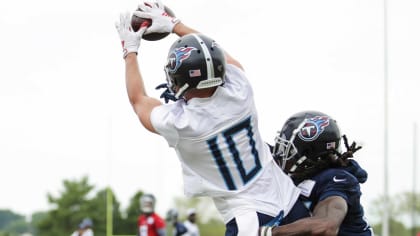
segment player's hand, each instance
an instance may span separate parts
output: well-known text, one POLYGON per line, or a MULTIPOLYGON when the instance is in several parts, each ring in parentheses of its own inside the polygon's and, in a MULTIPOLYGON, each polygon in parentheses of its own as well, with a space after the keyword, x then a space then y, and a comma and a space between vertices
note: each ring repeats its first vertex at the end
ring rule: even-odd
POLYGON ((145 31, 146 31, 147 25, 141 26, 139 30, 136 32, 134 32, 131 26, 131 17, 130 13, 126 12, 128 13, 122 13, 120 16, 120 21, 115 23, 115 25, 119 35, 123 49, 123 58, 125 59, 129 53, 133 53, 133 52, 137 54, 140 45, 140 41, 145 31))
POLYGON ((153 3, 145 2, 141 3, 138 7, 141 11, 134 11, 134 15, 138 17, 150 19, 152 20, 152 24, 148 27, 145 34, 156 33, 172 33, 175 25, 181 21, 178 18, 170 16, 164 9, 164 4, 159 0, 155 0, 157 1, 153 3))

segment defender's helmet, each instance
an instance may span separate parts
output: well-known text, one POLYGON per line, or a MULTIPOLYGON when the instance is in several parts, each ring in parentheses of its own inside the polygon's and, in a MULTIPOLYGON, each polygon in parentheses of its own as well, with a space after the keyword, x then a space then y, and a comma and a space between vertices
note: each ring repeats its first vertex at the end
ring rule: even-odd
POLYGON ((214 87, 223 84, 226 66, 225 56, 222 48, 219 47, 214 40, 202 34, 194 34, 196 33, 183 36, 173 43, 169 51, 165 68, 166 75, 168 86, 175 95, 177 99, 183 96, 186 91, 193 88, 200 89, 214 87))
MULTIPOLYGON (((336 158, 340 148, 341 133, 337 125, 336 121, 326 114, 316 111, 305 111, 293 115, 286 121, 282 129, 275 138, 275 143, 273 149, 273 156, 282 168, 287 173, 292 177, 303 174, 310 175, 315 173, 319 170, 325 168, 325 164, 328 158, 336 158)), ((303 177, 311 177, 309 176, 300 176, 303 177)))
POLYGON ((155 204, 155 200, 156 202, 154 195, 150 194, 143 194, 140 199, 140 209, 142 212, 147 214, 152 213, 154 212, 155 204))

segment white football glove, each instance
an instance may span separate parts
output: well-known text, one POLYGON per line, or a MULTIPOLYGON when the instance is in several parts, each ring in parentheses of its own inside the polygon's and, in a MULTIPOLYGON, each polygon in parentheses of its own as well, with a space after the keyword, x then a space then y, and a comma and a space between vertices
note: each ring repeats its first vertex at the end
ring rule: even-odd
POLYGON ((131 26, 131 17, 130 13, 126 12, 128 13, 122 13, 120 16, 120 21, 115 23, 115 25, 119 35, 123 49, 123 58, 125 59, 129 53, 135 52, 137 54, 139 46, 140 46, 140 41, 144 32, 146 31, 147 26, 141 26, 139 30, 136 32, 134 32, 131 26))
POLYGON ((133 15, 143 18, 151 19, 152 23, 147 29, 145 34, 156 33, 172 33, 175 25, 181 21, 178 18, 170 16, 164 9, 164 4, 159 0, 155 0, 157 1, 153 3, 145 2, 141 3, 138 7, 141 11, 135 11, 133 15))

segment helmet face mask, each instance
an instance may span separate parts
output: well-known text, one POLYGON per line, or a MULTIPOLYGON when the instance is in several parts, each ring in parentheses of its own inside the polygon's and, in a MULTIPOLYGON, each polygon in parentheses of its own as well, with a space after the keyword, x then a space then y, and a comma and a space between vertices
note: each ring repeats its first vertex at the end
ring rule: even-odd
POLYGON ((171 93, 176 94, 177 89, 175 84, 175 80, 170 76, 166 65, 164 68, 164 69, 166 77, 167 85, 168 85, 168 89, 169 89, 171 93))
POLYGON ((140 210, 144 213, 149 214, 154 212, 155 203, 155 199, 153 195, 149 194, 145 194, 141 196, 140 201, 140 210))
POLYGON ((290 141, 284 138, 280 137, 280 132, 278 132, 278 134, 275 138, 275 144, 273 148, 273 153, 272 153, 276 160, 279 165, 284 169, 286 168, 286 164, 288 160, 292 159, 296 154, 297 156, 297 150, 293 143, 293 142, 290 141))
POLYGON ((187 90, 194 89, 204 89, 218 86, 223 84, 226 66, 225 56, 222 48, 219 47, 213 39, 201 34, 188 34, 177 40, 171 47, 168 54, 167 61, 164 69, 168 86, 177 99, 182 97, 187 90))
POLYGON ((293 115, 287 120, 281 130, 276 136, 272 154, 282 169, 292 177, 307 178, 323 169, 327 168, 331 160, 335 160, 336 154, 340 150, 341 134, 335 120, 323 113, 315 111, 305 111, 293 115))

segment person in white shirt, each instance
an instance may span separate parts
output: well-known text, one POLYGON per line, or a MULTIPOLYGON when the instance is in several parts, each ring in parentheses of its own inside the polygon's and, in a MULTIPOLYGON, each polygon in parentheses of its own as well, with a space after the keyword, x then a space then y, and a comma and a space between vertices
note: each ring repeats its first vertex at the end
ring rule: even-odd
MULTIPOLYGON (((184 192, 188 197, 203 196, 211 197, 226 225, 226 236, 242 236, 257 235, 259 227, 269 222, 277 215, 291 216, 289 220, 310 215, 303 204, 298 199, 300 191, 274 161, 268 146, 262 139, 258 126, 258 115, 254 101, 253 90, 242 65, 225 51, 215 40, 191 28, 165 12, 163 3, 158 1, 139 4, 140 11, 133 12, 138 17, 151 19, 152 24, 143 26, 136 33, 131 28, 131 14, 122 14, 116 25, 123 48, 123 57, 125 64, 125 79, 129 100, 142 125, 150 132, 161 135, 176 152, 182 167, 184 183, 184 192), (162 95, 168 103, 164 104, 157 99, 147 95, 137 58, 142 35, 151 33, 173 33, 179 36, 170 48, 164 68, 167 80, 165 85, 167 89, 162 95)), ((142 55, 144 66, 152 62, 142 55)), ((250 45, 246 50, 254 51, 256 47, 250 45)), ((264 45, 257 45, 263 51, 264 45)))
POLYGON ((196 214, 196 210, 193 208, 191 208, 187 210, 187 218, 184 222, 184 226, 187 228, 187 232, 181 236, 200 236, 200 232, 197 224, 196 223, 196 219, 197 215, 196 214))
POLYGON ((91 219, 89 218, 84 218, 80 224, 78 225, 78 229, 71 234, 71 236, 94 236, 94 233, 92 227, 93 227, 93 223, 91 219))

